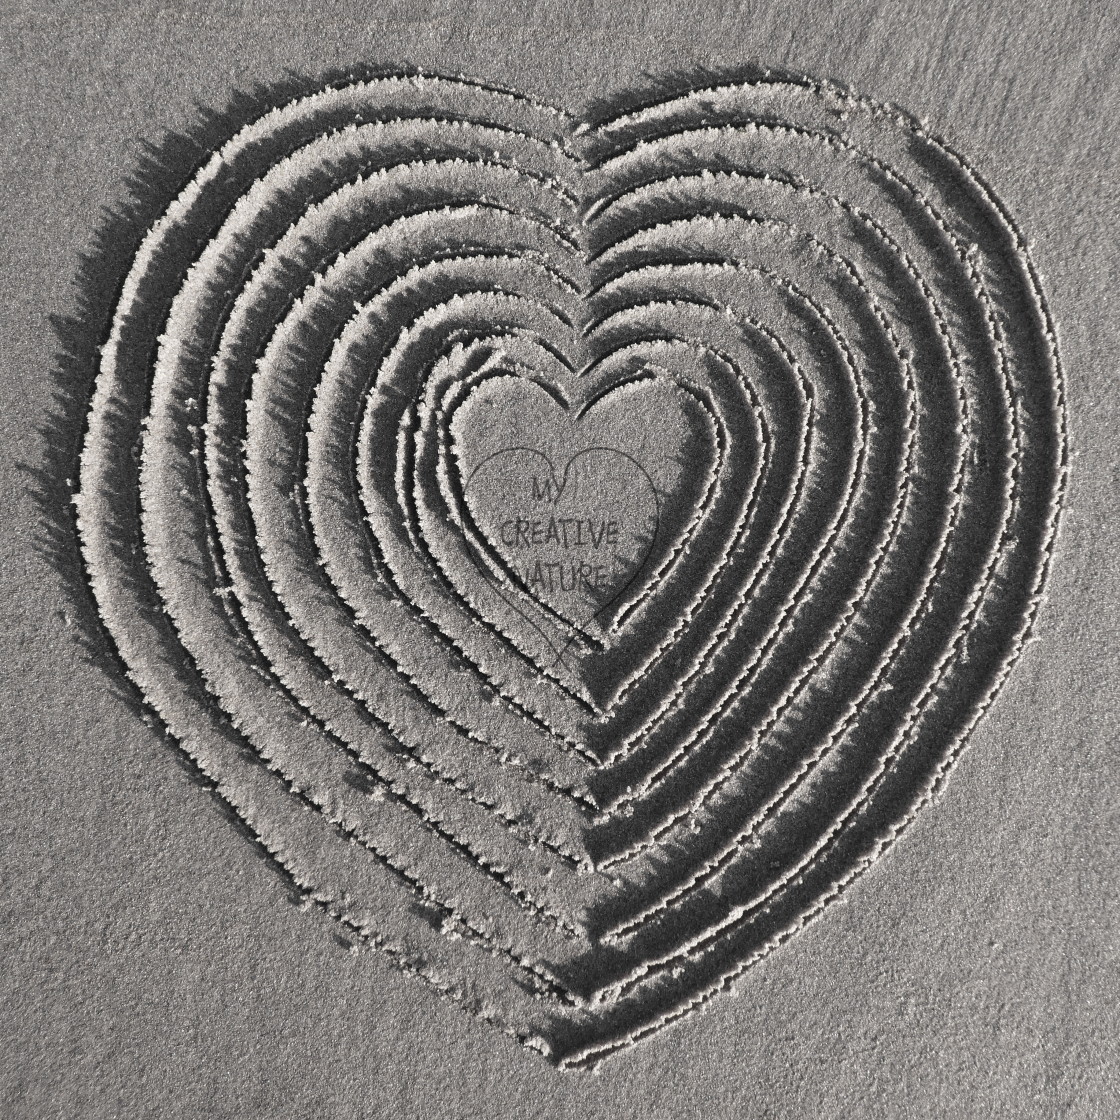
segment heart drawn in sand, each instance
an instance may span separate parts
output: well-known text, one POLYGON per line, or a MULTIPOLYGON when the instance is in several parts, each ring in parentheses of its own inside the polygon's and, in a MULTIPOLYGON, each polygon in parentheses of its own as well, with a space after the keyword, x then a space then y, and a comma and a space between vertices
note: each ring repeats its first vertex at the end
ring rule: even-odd
POLYGON ((105 630, 144 700, 303 899, 446 999, 565 1067, 587 1067, 695 1011, 816 917, 889 848, 938 789, 1026 642, 1047 576, 1065 474, 1062 379, 1050 316, 1020 230, 956 150, 901 113, 825 83, 760 71, 647 94, 587 118, 467 80, 394 73, 311 90, 237 126, 142 238, 110 324, 91 324, 99 360, 75 501, 86 582, 105 630))
POLYGON ((697 520, 717 466, 709 414, 665 372, 648 367, 611 383, 581 407, 562 398, 561 390, 504 370, 498 361, 450 414, 451 450, 463 498, 454 506, 464 541, 474 559, 473 568, 443 564, 463 596, 548 672, 560 674, 590 696, 597 692, 593 677, 604 677, 606 663, 627 659, 618 647, 632 616, 653 609, 697 520))

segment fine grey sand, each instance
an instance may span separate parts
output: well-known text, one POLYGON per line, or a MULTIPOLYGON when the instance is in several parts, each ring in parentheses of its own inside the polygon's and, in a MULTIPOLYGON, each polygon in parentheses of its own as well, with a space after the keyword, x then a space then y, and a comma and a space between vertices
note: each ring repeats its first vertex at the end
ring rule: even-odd
POLYGON ((1115 21, 1104 6, 1048 12, 725 7, 419 11, 83 10, 10 11, 3 36, 6 534, 4 912, 3 1112, 15 1116, 1108 1116, 1118 1093, 1115 687, 1115 21))

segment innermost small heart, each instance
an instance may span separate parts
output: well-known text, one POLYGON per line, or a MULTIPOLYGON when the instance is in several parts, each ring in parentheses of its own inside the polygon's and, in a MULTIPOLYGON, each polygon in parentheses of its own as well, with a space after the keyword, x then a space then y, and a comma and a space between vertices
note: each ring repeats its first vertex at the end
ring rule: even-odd
POLYGON ((447 419, 450 455, 440 481, 459 541, 439 554, 441 569, 483 626, 497 632, 538 667, 597 704, 614 691, 627 660, 620 654, 629 642, 671 624, 688 588, 674 584, 680 560, 718 469, 716 430, 707 406, 668 372, 651 366, 586 378, 498 368, 482 374, 453 407, 447 419))
POLYGON ((563 621, 581 629, 600 622, 602 614, 630 587, 641 571, 657 536, 659 511, 657 493, 646 469, 627 453, 603 446, 584 448, 559 465, 540 449, 518 446, 497 451, 473 469, 464 496, 472 517, 511 584, 563 621))

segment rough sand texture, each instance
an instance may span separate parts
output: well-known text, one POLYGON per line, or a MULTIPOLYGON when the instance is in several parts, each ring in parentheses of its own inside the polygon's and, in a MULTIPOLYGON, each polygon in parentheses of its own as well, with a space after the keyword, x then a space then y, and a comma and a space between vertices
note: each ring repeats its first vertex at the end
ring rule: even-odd
POLYGON ((779 49, 765 19, 711 9, 665 57, 653 10, 630 22, 631 75, 600 64, 601 38, 537 13, 531 27, 495 29, 476 11, 448 41, 397 21, 372 62, 402 58, 484 83, 369 76, 325 92, 305 77, 349 61, 334 31, 304 38, 285 75, 260 61, 294 30, 245 14, 219 52, 110 17, 102 48, 130 54, 97 79, 55 57, 69 43, 91 67, 90 35, 50 39, 43 15, 12 17, 10 181, 22 195, 5 222, 12 283, 11 450, 13 625, 5 935, 13 939, 4 1087, 15 1115, 467 1115, 1104 1115, 1115 1088, 1116 887, 1109 664, 1115 489, 1110 253, 1109 23, 1088 11, 1011 49, 1022 23, 888 27, 869 13, 834 14, 848 48, 837 56, 820 12, 779 49), (104 218, 98 206, 123 202, 137 134, 153 141, 134 184, 134 211, 104 218), (754 68, 754 60, 846 81, 876 102, 754 68), (159 66, 126 44, 155 34, 179 78, 147 88, 159 66), (750 50, 714 49, 721 23, 750 27, 750 50), (1073 463, 1061 535, 1052 536, 1068 464, 1073 463), (877 108, 892 99, 923 119, 877 108))

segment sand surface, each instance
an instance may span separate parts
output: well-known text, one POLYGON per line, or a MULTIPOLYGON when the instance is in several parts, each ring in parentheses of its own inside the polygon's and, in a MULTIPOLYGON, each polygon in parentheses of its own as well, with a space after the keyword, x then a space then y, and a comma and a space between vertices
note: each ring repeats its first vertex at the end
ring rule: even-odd
MULTIPOLYGON (((308 14, 253 7, 12 7, 3 18, 3 162, 4 746, 0 1088, 5 1116, 1108 1116, 1120 1088, 1116 734, 1116 22, 1105 7, 880 10, 872 5, 537 8, 517 17, 485 5, 371 11, 343 3, 308 14), (615 154, 643 135, 670 151, 679 133, 753 112, 833 130, 826 156, 779 142, 750 156, 826 180, 847 204, 816 209, 813 192, 733 174, 642 188, 655 157, 615 154), (282 160, 282 116, 222 150, 230 193, 247 199, 212 226, 191 174, 260 110, 355 62, 461 74, 520 93, 416 82, 311 98, 300 157, 282 160), (774 82, 608 123, 664 77, 757 64, 839 81, 914 118, 879 113, 823 87, 774 82), (307 205, 323 179, 389 149, 427 159, 307 205), (700 361, 644 337, 667 323, 725 357, 700 361), (758 617, 775 635, 758 666, 728 638, 758 617), (416 305, 459 342, 438 348, 419 329, 389 345, 416 305), (332 132, 371 107, 430 119, 332 132), (733 717, 765 727, 776 747, 742 753, 733 717), (762 259, 798 280, 797 301, 763 283, 762 259), (582 380, 569 373, 632 337, 629 368, 605 358, 582 380), (184 186, 163 247, 143 233, 184 186), (386 288, 385 277, 428 253, 430 274, 386 288), (409 215, 363 243, 371 215, 401 205, 409 215), (831 611, 860 627, 851 649, 832 640, 831 611), (486 117, 505 131, 436 122, 443 111, 486 117), (929 694, 896 731, 891 700, 929 694), (169 288, 163 258, 201 263, 169 288), (804 686, 781 675, 797 656, 815 666, 804 686), (715 320, 680 308, 684 293, 720 308, 715 320), (926 136, 940 136, 976 170, 966 175, 926 136), (744 234, 729 206, 769 213, 744 234), (777 323, 788 353, 750 329, 777 323), (139 210, 116 217, 136 174, 139 210), (649 230, 686 207, 706 217, 649 230), (527 332, 493 346, 495 323, 527 332), (601 200, 581 218, 566 197, 601 200), (152 385, 141 409, 130 378, 152 385), (709 265, 679 264, 700 245, 709 265)), ((731 132, 679 141, 674 172, 739 158, 731 132)))

